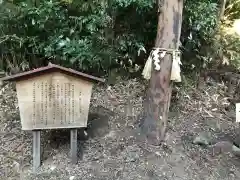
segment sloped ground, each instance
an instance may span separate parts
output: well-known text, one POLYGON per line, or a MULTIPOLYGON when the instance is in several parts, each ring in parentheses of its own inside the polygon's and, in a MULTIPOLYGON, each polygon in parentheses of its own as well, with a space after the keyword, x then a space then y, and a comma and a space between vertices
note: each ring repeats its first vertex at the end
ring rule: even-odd
POLYGON ((232 153, 231 148, 227 147, 214 146, 215 143, 227 142, 231 144, 234 138, 237 137, 238 128, 238 124, 234 123, 235 120, 234 113, 224 110, 229 106, 224 95, 224 86, 215 83, 213 86, 206 87, 202 92, 190 88, 181 90, 173 99, 169 121, 169 129, 166 138, 166 144, 160 147, 152 147, 136 140, 137 117, 142 111, 142 101, 143 101, 145 85, 137 80, 131 80, 124 82, 120 82, 110 89, 98 86, 94 89, 89 118, 89 126, 86 130, 89 138, 79 135, 79 148, 82 148, 83 154, 83 159, 79 161, 77 165, 72 165, 69 161, 69 130, 47 131, 42 132, 43 151, 42 152, 43 164, 36 175, 31 173, 32 155, 32 137, 31 132, 26 132, 21 130, 16 94, 12 84, 8 84, 1 89, 0 94, 0 126, 1 130, 0 149, 0 179, 45 180, 88 180, 92 179, 97 180, 195 180, 235 180, 240 179, 240 159, 232 153), (211 134, 211 145, 203 146, 193 144, 194 138, 199 136, 202 132, 211 134), (212 154, 215 147, 222 150, 220 153, 212 154))

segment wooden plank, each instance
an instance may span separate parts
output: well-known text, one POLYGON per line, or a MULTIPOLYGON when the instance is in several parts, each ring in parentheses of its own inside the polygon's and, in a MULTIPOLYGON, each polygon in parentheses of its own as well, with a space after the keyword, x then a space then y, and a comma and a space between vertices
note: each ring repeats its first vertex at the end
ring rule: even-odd
POLYGON ((23 130, 50 129, 67 128, 79 128, 87 126, 88 115, 92 89, 93 83, 57 72, 51 73, 32 78, 29 80, 20 81, 16 83, 18 101, 20 112, 21 122, 23 130))
MULTIPOLYGON (((78 155, 78 159, 82 160, 83 158, 83 147, 81 143, 80 146, 78 146, 79 151, 78 149, 79 154, 78 155)), ((79 128, 78 133, 79 134, 81 138, 80 139, 84 137, 85 136, 84 132, 84 128, 79 128)))
POLYGON ((71 150, 71 159, 73 164, 77 164, 77 129, 71 129, 70 132, 71 133, 70 137, 71 137, 70 144, 71 148, 70 146, 71 150))
POLYGON ((35 173, 40 166, 41 159, 40 154, 41 143, 40 140, 41 131, 39 130, 35 131, 33 131, 33 172, 35 173))

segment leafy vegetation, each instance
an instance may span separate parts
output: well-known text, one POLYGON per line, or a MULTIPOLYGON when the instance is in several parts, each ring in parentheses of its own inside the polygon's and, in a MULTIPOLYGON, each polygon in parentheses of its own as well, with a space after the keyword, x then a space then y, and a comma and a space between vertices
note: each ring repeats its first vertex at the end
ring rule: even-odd
MULTIPOLYGON (((45 65, 50 61, 59 64, 95 74, 106 74, 111 69, 120 67, 128 71, 136 71, 137 66, 143 66, 150 50, 154 44, 157 26, 157 12, 155 0, 143 1, 145 0, 95 0, 90 2, 82 0, 77 1, 73 0, 49 1, 48 0, 31 2, 22 0, 16 0, 9 2, 3 0, 0 9, 0 42, 1 64, 0 68, 4 70, 17 71, 40 66, 45 65)), ((185 3, 181 42, 182 42, 183 60, 185 73, 197 67, 205 67, 213 59, 218 59, 221 48, 222 57, 230 59, 234 59, 234 63, 237 67, 240 61, 235 55, 238 54, 240 47, 239 39, 216 30, 220 2, 217 0, 199 0, 201 1, 186 0, 185 3), (230 45, 239 50, 231 51, 230 45), (220 33, 220 38, 215 36, 216 32, 220 33)), ((225 13, 225 26, 229 26, 239 15, 240 9, 239 0, 232 0, 227 5, 225 13)))
POLYGON ((218 5, 216 1, 203 0, 196 2, 190 1, 186 1, 185 6, 184 17, 182 31, 182 36, 181 40, 183 45, 184 54, 183 59, 184 57, 184 67, 186 70, 190 70, 201 67, 208 62, 209 55, 208 57, 209 50, 209 46, 211 46, 212 41, 212 37, 215 31, 216 23, 217 25, 218 5))
MULTIPOLYGON (((150 9, 153 7, 151 2, 147 3, 143 1, 125 1, 117 0, 110 3, 106 1, 93 1, 90 3, 85 1, 71 2, 58 2, 44 1, 37 6, 23 2, 17 2, 11 5, 7 10, 3 8, 1 22, 1 52, 10 64, 14 64, 14 56, 17 54, 22 57, 20 62, 16 62, 15 65, 23 61, 23 59, 31 59, 26 62, 32 67, 44 64, 49 60, 69 66, 73 66, 84 71, 105 72, 110 68, 118 66, 120 64, 133 64, 134 59, 144 46, 144 42, 153 41, 155 34, 155 26, 146 26, 140 22, 150 17, 150 9)), ((6 8, 9 3, 6 3, 5 6, 6 8)), ((5 59, 3 63, 5 66, 5 59)))
POLYGON ((240 66, 240 28, 239 24, 240 20, 240 1, 238 0, 230 0, 225 10, 225 15, 223 19, 223 21, 216 36, 214 36, 218 38, 216 39, 215 40, 215 48, 217 53, 219 54, 223 64, 229 64, 231 65, 238 70, 239 70, 240 66), (234 27, 234 23, 235 24, 239 23, 238 27, 234 27))

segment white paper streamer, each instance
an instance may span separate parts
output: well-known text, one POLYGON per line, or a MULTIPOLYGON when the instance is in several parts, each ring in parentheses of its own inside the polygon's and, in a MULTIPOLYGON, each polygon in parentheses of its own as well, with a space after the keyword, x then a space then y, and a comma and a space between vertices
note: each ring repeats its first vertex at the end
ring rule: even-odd
POLYGON ((158 48, 154 48, 156 49, 152 50, 144 67, 142 74, 145 79, 149 80, 151 77, 152 68, 152 64, 156 65, 155 66, 154 68, 157 72, 158 71, 161 69, 160 63, 161 59, 162 59, 165 57, 166 53, 171 53, 172 55, 172 67, 170 80, 177 82, 181 82, 181 72, 180 65, 182 64, 180 58, 180 52, 176 50, 170 50, 158 48), (159 54, 160 52, 160 56, 159 54))
POLYGON ((182 64, 180 60, 180 53, 177 53, 175 50, 173 53, 173 54, 172 70, 171 71, 171 78, 170 80, 177 82, 181 82, 181 73, 180 75, 181 71, 180 66, 182 64))
POLYGON ((145 64, 142 74, 145 79, 149 80, 151 78, 152 66, 152 61, 151 52, 150 55, 148 58, 147 62, 145 64))
POLYGON ((155 67, 155 70, 159 71, 161 67, 160 66, 160 60, 159 56, 160 58, 159 53, 159 49, 156 49, 152 51, 152 55, 155 67))

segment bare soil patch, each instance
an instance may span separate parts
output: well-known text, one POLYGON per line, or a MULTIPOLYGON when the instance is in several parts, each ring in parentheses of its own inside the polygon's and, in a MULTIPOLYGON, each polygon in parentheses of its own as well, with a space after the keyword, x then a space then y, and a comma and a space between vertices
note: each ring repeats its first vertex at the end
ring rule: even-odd
POLYGON ((183 88, 176 93, 172 99, 171 111, 169 115, 169 127, 166 138, 166 143, 160 147, 147 146, 144 142, 140 142, 136 139, 136 135, 138 124, 138 118, 142 111, 142 104, 145 91, 145 84, 135 79, 119 82, 110 89, 104 86, 100 87, 96 86, 93 93, 89 117, 89 124, 85 134, 79 134, 79 145, 80 149, 83 153, 83 159, 79 161, 77 165, 72 165, 69 160, 69 148, 70 134, 69 130, 59 130, 43 131, 41 136, 43 145, 42 155, 43 159, 42 165, 37 174, 32 174, 32 136, 31 132, 22 131, 21 128, 15 89, 13 84, 7 84, 1 87, 0 94, 0 132, 1 136, 0 143, 0 179, 7 180, 19 179, 24 180, 92 180, 137 180, 221 180, 235 180, 240 179, 240 159, 230 148, 224 146, 239 145, 237 139, 239 132, 239 125, 235 123, 235 112, 228 103, 228 100, 224 93, 225 85, 214 83, 200 91, 196 90, 193 87, 183 88), (209 145, 199 145, 193 143, 194 139, 203 134, 208 134, 209 145), (222 150, 214 154, 212 150, 218 150, 222 150), (220 146, 220 145, 215 143, 225 144, 220 146))

